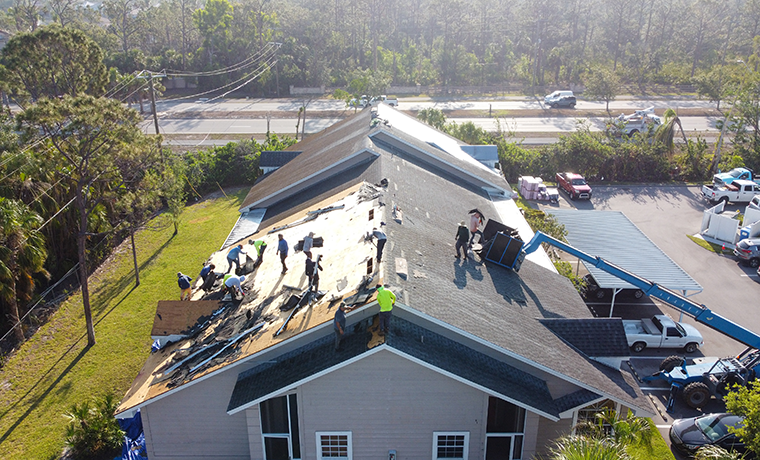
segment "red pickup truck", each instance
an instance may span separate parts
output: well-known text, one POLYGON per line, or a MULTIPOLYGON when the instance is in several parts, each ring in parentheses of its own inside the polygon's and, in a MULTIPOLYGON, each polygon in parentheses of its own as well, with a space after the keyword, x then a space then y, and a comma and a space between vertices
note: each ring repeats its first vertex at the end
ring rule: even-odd
POLYGON ((566 192, 572 200, 579 199, 590 199, 592 192, 591 187, 586 182, 583 176, 575 173, 565 172, 567 173, 556 173, 556 180, 558 187, 566 192))

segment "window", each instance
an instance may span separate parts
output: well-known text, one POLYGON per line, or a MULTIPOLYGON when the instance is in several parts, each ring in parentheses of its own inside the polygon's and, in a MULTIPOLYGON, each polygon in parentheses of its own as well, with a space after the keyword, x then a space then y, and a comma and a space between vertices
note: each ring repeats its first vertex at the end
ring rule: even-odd
POLYGON ((288 460, 301 458, 298 422, 297 398, 295 394, 273 398, 259 404, 265 460, 288 460))
POLYGON ((350 460, 352 457, 351 432, 316 432, 317 451, 318 459, 343 459, 350 460))
POLYGON ((524 409, 513 404, 495 397, 489 397, 488 406, 488 413, 486 429, 486 460, 515 460, 522 459, 522 447, 526 413, 524 409))
POLYGON ((433 456, 433 460, 442 459, 459 459, 466 460, 467 458, 469 443, 469 432, 434 432, 433 456))

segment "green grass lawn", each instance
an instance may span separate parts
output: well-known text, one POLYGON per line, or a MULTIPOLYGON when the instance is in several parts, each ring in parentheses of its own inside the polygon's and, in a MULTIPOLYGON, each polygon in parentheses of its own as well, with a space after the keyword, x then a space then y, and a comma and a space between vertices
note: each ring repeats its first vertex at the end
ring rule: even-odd
POLYGON ((195 278, 209 254, 219 249, 239 215, 237 210, 248 189, 225 198, 204 201, 186 209, 182 216, 178 235, 172 237, 173 226, 167 225, 163 230, 143 231, 136 236, 141 285, 135 289, 131 247, 125 244, 90 279, 90 292, 97 344, 88 350, 81 296, 78 292, 71 296, 50 319, 6 364, 0 372, 0 460, 56 459, 64 446, 64 434, 67 421, 63 415, 75 404, 113 391, 118 399, 124 395, 141 368, 150 350, 151 342, 150 333, 158 300, 179 300, 176 272, 181 271, 195 278))

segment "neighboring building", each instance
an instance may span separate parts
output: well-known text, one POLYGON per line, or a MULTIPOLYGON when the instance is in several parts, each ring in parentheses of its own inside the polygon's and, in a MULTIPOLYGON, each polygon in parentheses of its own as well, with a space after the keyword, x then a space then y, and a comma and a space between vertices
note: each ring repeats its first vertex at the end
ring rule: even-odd
MULTIPOLYGON (((461 143, 385 105, 363 111, 292 147, 302 153, 256 183, 239 209, 243 215, 257 214, 257 219, 242 219, 223 249, 209 258, 222 271, 227 270, 226 253, 238 241, 253 255, 252 240, 267 241, 263 262, 243 283, 248 293, 242 302, 221 302, 218 310, 203 304, 194 323, 182 302, 163 303, 153 333, 178 340, 151 354, 119 407, 118 417, 130 417, 140 408, 150 460, 207 458, 222 459, 528 459, 546 453, 552 439, 570 432, 576 422, 608 406, 650 416, 651 407, 631 373, 620 365, 629 352, 620 320, 594 320, 569 280, 557 274, 543 250, 528 256, 518 273, 497 265, 453 258, 456 228, 474 207, 490 218, 517 229, 526 242, 533 235, 511 198, 511 188, 498 172, 468 155, 461 143), (293 248, 311 231, 324 243, 311 251, 321 257, 320 300, 286 312, 279 309, 297 301, 308 283, 303 271, 305 256, 293 248), (389 335, 378 336, 375 284, 387 283, 397 296, 389 335), (341 301, 356 307, 347 314, 347 334, 339 351, 334 351, 333 316, 341 301), (278 232, 289 242, 288 271, 283 275, 276 251, 278 232), (374 241, 366 237, 376 228, 383 229, 388 241, 379 264, 374 241)), ((220 298, 214 291, 203 299, 220 298)))

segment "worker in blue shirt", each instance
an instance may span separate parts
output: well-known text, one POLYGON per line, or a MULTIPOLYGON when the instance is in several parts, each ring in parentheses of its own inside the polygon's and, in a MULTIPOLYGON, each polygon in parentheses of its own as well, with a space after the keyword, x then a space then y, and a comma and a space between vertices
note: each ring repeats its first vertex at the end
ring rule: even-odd
POLYGON ((335 351, 338 351, 343 338, 345 334, 346 321, 345 310, 346 312, 346 307, 345 303, 341 303, 338 309, 335 314, 334 320, 335 342, 335 351))
POLYGON ((178 279, 178 285, 181 290, 180 301, 189 300, 192 292, 191 286, 192 280, 189 276, 179 272, 177 273, 178 279))
POLYGON ((285 261, 288 255, 288 245, 282 234, 278 234, 278 248, 276 253, 280 255, 282 266, 282 274, 284 274, 288 271, 285 261))
POLYGON ((231 271, 233 263, 237 266, 236 270, 240 269, 239 256, 241 254, 248 254, 242 250, 244 245, 240 244, 228 252, 227 257, 228 265, 229 263, 228 270, 224 273, 227 274, 231 271))

